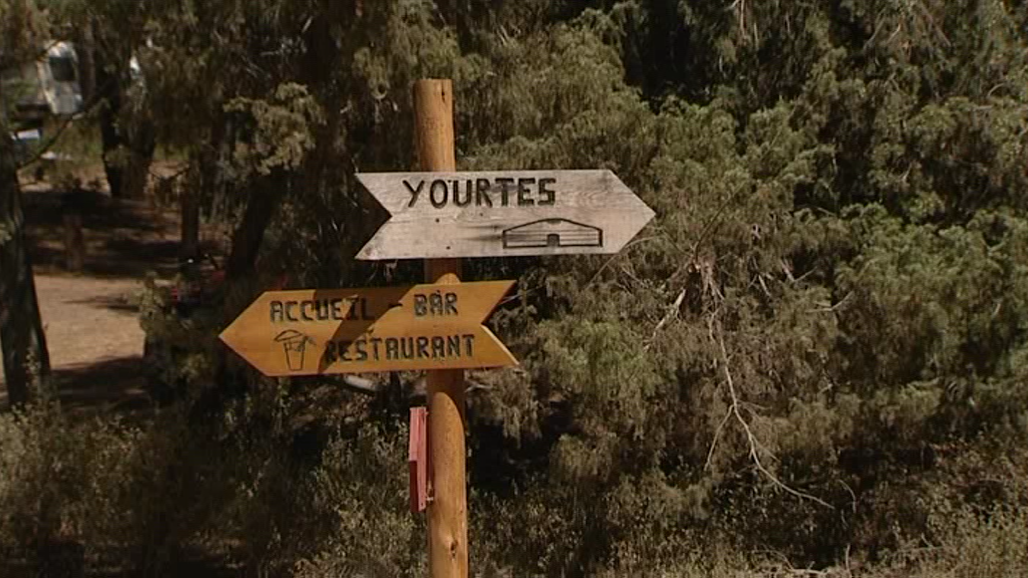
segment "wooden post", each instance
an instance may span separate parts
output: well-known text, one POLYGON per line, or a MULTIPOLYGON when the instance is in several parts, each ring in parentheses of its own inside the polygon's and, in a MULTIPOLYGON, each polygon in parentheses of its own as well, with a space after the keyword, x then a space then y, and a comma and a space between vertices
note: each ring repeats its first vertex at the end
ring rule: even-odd
POLYGON ((65 231, 65 245, 66 267, 68 271, 75 272, 81 272, 84 267, 85 251, 85 246, 82 221, 81 215, 75 206, 64 209, 63 220, 65 231))
MULTIPOLYGON (((428 507, 429 578, 468 578, 467 515, 465 461, 465 395, 463 370, 437 370, 427 372, 429 462, 432 500, 428 507)), ((454 136, 452 80, 446 79, 424 79, 416 82, 414 88, 415 140, 419 169, 423 171, 456 171, 454 136)), ((425 259, 425 282, 453 284, 460 282, 461 259, 425 259)))
POLYGON ((196 193, 187 186, 180 191, 180 215, 181 219, 180 228, 180 257, 199 257, 199 206, 196 193))

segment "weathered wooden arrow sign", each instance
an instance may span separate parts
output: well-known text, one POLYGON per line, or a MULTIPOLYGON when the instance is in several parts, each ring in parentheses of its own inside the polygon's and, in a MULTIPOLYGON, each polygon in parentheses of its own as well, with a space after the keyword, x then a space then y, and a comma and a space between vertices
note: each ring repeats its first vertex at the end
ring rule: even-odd
POLYGON ((282 291, 265 292, 221 333, 220 339, 265 375, 283 376, 411 370, 495 367, 516 365, 517 361, 491 331, 482 324, 514 282, 509 280, 440 285, 425 284, 405 287, 282 291))
POLYGON ((391 217, 359 253, 357 258, 362 260, 574 254, 617 253, 655 214, 609 170, 561 170, 554 171, 424 172, 400 173, 361 173, 356 176, 368 190, 390 213, 391 217))

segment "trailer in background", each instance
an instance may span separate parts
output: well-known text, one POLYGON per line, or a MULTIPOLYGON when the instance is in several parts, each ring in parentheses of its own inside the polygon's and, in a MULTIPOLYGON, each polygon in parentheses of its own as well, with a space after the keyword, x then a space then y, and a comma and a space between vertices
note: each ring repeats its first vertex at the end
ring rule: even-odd
POLYGON ((59 41, 48 44, 35 61, 25 62, 19 67, 3 71, 2 78, 4 100, 2 114, 8 114, 13 129, 11 133, 19 158, 26 158, 43 141, 45 125, 49 119, 72 116, 83 111, 83 100, 79 76, 79 60, 73 44, 69 42, 59 41))

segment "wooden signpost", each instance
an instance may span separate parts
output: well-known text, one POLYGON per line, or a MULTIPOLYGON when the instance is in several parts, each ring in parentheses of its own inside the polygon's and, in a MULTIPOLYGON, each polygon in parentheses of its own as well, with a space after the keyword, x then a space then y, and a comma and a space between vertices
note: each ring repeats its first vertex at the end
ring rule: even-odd
POLYGON ((482 324, 512 285, 513 280, 452 285, 418 285, 410 287, 276 291, 264 292, 219 336, 229 347, 267 376, 288 376, 411 370, 514 366, 518 362, 491 331, 482 324))
POLYGON ((357 259, 389 259, 617 253, 655 214, 609 170, 561 170, 555 171, 428 172, 398 173, 361 173, 356 176, 392 217, 361 250, 357 259))
MULTIPOLYGON (((428 507, 428 553, 430 578, 468 578, 468 549, 465 429, 465 390, 463 369, 426 372, 427 401, 427 419, 430 501, 428 507)), ((452 82, 448 80, 420 80, 414 84, 415 144, 419 169, 423 171, 454 171, 456 167, 454 139, 452 82)), ((459 259, 428 259, 424 262, 426 282, 460 284, 461 264, 459 259)), ((446 229, 440 229, 436 237, 407 240, 426 247, 446 240, 446 229)))
POLYGON ((221 340, 268 376, 280 376, 426 369, 427 411, 419 407, 411 411, 410 469, 412 511, 428 510, 430 578, 468 578, 464 369, 517 365, 517 361, 483 322, 512 285, 511 281, 460 283, 462 257, 617 253, 655 214, 609 170, 455 172, 452 81, 432 79, 414 83, 415 140, 419 173, 363 173, 356 176, 392 216, 356 256, 363 260, 424 259, 426 284, 409 287, 265 292, 221 334, 221 340))

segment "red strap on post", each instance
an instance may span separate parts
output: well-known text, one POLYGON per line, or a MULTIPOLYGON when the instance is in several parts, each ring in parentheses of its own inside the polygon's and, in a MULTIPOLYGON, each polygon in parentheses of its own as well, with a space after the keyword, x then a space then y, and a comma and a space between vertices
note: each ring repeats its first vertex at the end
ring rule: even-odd
POLYGON ((410 507, 412 513, 424 512, 427 507, 427 489, 428 467, 427 444, 427 409, 423 407, 410 408, 409 445, 409 454, 408 458, 410 486, 410 507))

